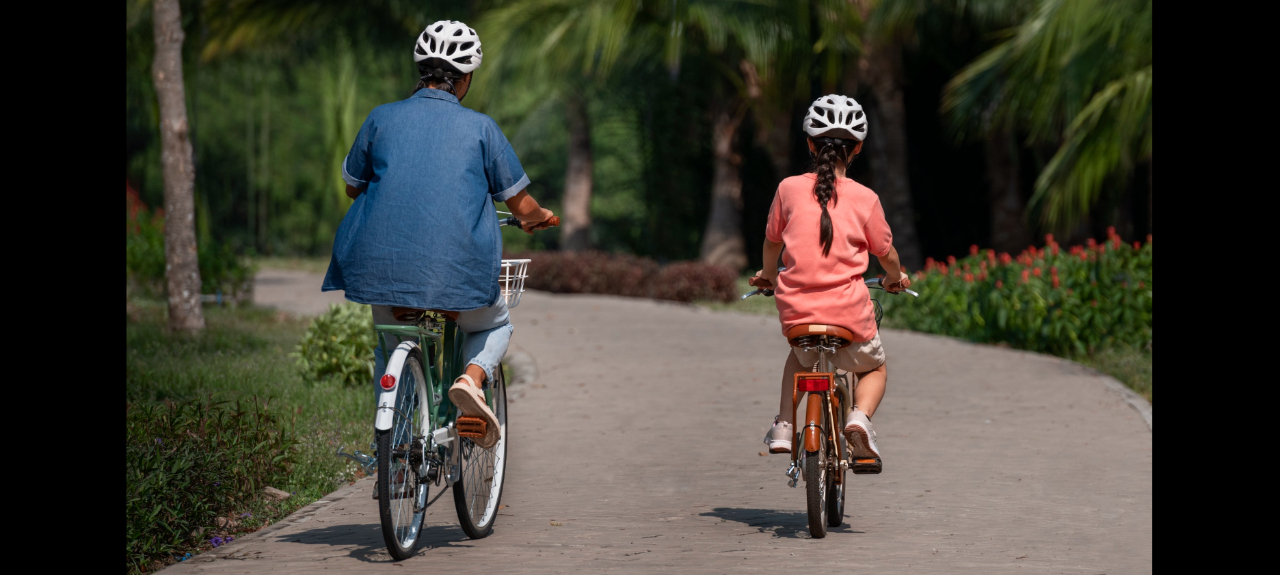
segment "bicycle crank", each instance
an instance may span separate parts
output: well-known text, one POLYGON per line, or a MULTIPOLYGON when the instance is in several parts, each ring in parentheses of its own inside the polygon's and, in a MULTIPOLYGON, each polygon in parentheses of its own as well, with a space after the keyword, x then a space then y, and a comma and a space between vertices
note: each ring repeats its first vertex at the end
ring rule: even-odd
POLYGON ((797 487, 800 474, 800 468, 798 463, 793 461, 785 474, 790 478, 788 485, 793 488, 797 487))

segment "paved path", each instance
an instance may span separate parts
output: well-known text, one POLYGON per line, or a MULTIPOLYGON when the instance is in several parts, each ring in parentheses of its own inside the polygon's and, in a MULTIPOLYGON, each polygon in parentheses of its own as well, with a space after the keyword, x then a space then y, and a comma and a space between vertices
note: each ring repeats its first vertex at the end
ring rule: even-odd
POLYGON ((512 389, 509 479, 494 533, 484 540, 468 540, 460 529, 448 495, 432 506, 420 555, 401 563, 391 562, 383 547, 368 479, 344 489, 274 529, 169 569, 174 573, 456 572, 527 573, 599 572, 768 573, 845 565, 853 571, 883 573, 1149 573, 1152 565, 1152 433, 1141 417, 1095 373, 1060 359, 909 332, 882 332, 890 360, 889 393, 875 420, 887 466, 881 476, 854 476, 845 524, 818 541, 807 536, 804 491, 785 485, 786 456, 761 456, 763 435, 772 418, 786 345, 773 318, 705 311, 694 307, 635 299, 529 293, 513 314, 517 327, 513 348, 537 359, 538 380, 512 389))

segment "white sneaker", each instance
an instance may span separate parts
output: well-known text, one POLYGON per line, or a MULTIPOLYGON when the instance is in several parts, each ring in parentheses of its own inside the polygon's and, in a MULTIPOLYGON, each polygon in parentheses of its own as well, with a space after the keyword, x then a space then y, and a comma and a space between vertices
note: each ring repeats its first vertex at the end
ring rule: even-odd
POLYGON ((859 410, 854 410, 851 414, 844 430, 849 446, 851 459, 880 459, 881 457, 876 441, 876 434, 868 418, 859 410))
POLYGON ((779 421, 777 416, 770 430, 765 436, 764 443, 768 445, 770 453, 791 453, 792 447, 792 439, 794 435, 793 426, 788 423, 779 421))

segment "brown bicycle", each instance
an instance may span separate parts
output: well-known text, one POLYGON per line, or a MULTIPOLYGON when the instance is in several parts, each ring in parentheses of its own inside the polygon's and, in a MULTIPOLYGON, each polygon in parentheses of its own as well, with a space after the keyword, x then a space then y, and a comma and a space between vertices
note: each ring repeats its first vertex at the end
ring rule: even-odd
MULTIPOLYGON (((793 385, 793 409, 801 395, 805 394, 805 414, 803 426, 797 426, 793 444, 791 462, 786 474, 790 478, 788 485, 795 488, 802 475, 806 486, 808 519, 811 537, 824 538, 828 528, 842 525, 845 514, 847 471, 852 470, 855 474, 874 473, 883 466, 879 459, 851 459, 843 431, 848 417, 851 413, 854 383, 848 373, 837 372, 830 358, 836 351, 855 342, 852 333, 844 327, 819 324, 802 324, 789 329, 786 334, 789 344, 807 352, 818 351, 819 357, 809 372, 796 372, 793 385)), ((879 301, 873 298, 876 322, 879 326, 883 311, 879 301)), ((772 297, 773 289, 758 289, 745 295, 741 299, 760 294, 772 297)), ((865 280, 869 288, 883 290, 878 279, 865 280)), ((903 290, 917 298, 919 294, 911 290, 903 290)))

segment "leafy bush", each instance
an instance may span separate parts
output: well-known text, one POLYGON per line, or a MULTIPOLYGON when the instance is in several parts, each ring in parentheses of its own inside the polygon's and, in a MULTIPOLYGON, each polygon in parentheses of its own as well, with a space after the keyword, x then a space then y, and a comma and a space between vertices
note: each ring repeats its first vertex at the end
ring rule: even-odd
POLYGON ((371 382, 373 375, 373 350, 377 343, 373 328, 370 306, 349 303, 331 305, 327 312, 315 318, 307 329, 293 354, 305 377, 316 380, 333 377, 350 386, 371 382))
MULTIPOLYGON (((166 287, 165 277, 164 222, 163 210, 156 210, 154 214, 140 201, 133 189, 127 189, 126 264, 127 281, 135 288, 154 296, 164 294, 166 287)), ((228 297, 240 301, 248 299, 251 295, 254 267, 247 259, 237 256, 229 245, 203 241, 198 247, 198 257, 202 283, 202 293, 211 294, 220 291, 228 297)))
POLYGON ((987 342, 1006 342, 1015 347, 1072 357, 1115 345, 1149 349, 1152 336, 1152 247, 1150 235, 1145 243, 1124 244, 1111 228, 1108 240, 1100 244, 1091 239, 1086 246, 1076 246, 1064 252, 1049 234, 1044 248, 1029 248, 1016 257, 972 247, 966 259, 947 258, 946 263, 927 260, 925 268, 913 276, 913 288, 921 293, 921 298, 879 297, 892 324, 910 329, 987 342))
POLYGON ((166 562, 176 554, 196 549, 203 543, 190 535, 198 529, 212 525, 216 518, 249 503, 264 486, 284 480, 292 464, 295 442, 288 425, 255 398, 233 405, 204 399, 179 403, 157 404, 126 404, 126 571, 140 572, 166 562))
POLYGON ((531 258, 526 288, 558 293, 585 293, 642 297, 683 302, 706 301, 730 301, 735 298, 737 274, 730 268, 697 262, 679 262, 663 266, 650 259, 628 255, 597 252, 551 252, 544 251, 507 256, 513 258, 531 258))

